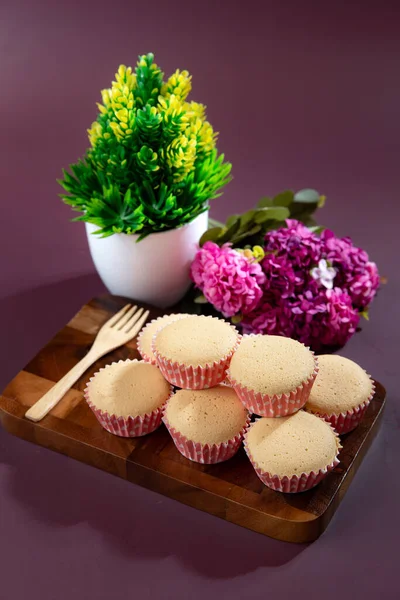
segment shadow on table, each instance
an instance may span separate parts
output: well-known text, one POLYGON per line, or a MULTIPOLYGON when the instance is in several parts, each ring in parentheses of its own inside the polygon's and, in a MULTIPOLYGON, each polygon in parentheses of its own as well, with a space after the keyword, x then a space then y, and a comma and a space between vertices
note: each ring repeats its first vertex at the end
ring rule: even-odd
POLYGON ((174 556, 188 568, 212 578, 230 578, 255 571, 259 567, 279 567, 295 559, 307 546, 279 542, 202 513, 196 510, 65 457, 13 437, 0 428, 0 462, 10 466, 8 485, 4 492, 11 495, 15 501, 22 505, 33 520, 57 527, 69 527, 85 521, 95 530, 103 535, 105 543, 112 552, 119 552, 128 557, 144 559, 157 559, 174 556))
MULTIPOLYGON (((152 559, 174 556, 188 568, 212 578, 230 578, 255 571, 259 567, 279 568, 296 558, 307 546, 279 542, 202 513, 184 505, 52 452, 10 436, 0 428, 0 462, 10 467, 7 486, 3 491, 24 507, 30 517, 36 521, 55 527, 67 527, 86 521, 96 532, 100 532, 112 552, 119 552, 125 556, 152 559)), ((98 279, 94 275, 52 285, 23 295, 0 300, 0 313, 10 341, 2 371, 2 387, 61 326, 92 296, 101 291, 98 279), (74 300, 66 301, 67 294, 74 300)), ((77 545, 81 541, 77 532, 77 545)))
POLYGON ((94 272, 89 274, 49 284, 12 296, 0 298, 0 324, 2 343, 0 351, 1 360, 0 387, 0 392, 12 378, 78 311, 81 307, 95 296, 102 294, 106 291, 99 278, 94 272))

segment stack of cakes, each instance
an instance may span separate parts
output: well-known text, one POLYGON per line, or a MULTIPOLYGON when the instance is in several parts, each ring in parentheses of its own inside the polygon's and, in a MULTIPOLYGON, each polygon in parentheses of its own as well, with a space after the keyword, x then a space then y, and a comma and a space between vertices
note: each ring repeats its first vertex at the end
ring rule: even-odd
POLYGON ((177 320, 161 329, 153 336, 152 349, 161 372, 170 383, 181 390, 176 392, 166 404, 163 419, 178 449, 185 457, 198 462, 210 464, 223 461, 232 457, 240 447, 246 428, 250 421, 249 413, 232 388, 223 384, 231 359, 239 344, 240 337, 236 329, 223 320, 204 316, 192 316, 177 320))
POLYGON ((340 446, 338 434, 349 432, 359 423, 373 395, 373 384, 368 375, 356 364, 339 356, 321 356, 317 361, 312 352, 298 341, 278 336, 248 335, 241 337, 233 326, 222 320, 205 316, 174 314, 154 320, 144 328, 138 339, 138 348, 143 360, 115 363, 100 371, 89 382, 85 392, 88 403, 103 426, 112 433, 129 437, 151 433, 164 421, 178 450, 188 459, 209 464, 228 460, 238 451, 243 439, 246 452, 259 478, 269 487, 282 492, 299 492, 313 487, 337 465, 340 446), (251 414, 256 415, 256 420, 250 425, 251 414))

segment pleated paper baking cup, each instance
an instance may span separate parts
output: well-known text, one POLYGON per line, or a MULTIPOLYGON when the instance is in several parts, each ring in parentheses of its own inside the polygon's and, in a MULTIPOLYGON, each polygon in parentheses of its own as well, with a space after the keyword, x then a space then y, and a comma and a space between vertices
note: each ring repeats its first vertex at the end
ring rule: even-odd
POLYGON ((174 428, 171 425, 165 415, 165 411, 162 419, 170 434, 178 451, 186 458, 192 461, 204 464, 216 464, 230 459, 237 453, 242 443, 245 432, 250 422, 250 417, 249 415, 245 425, 237 435, 225 442, 217 444, 203 444, 199 442, 194 442, 190 440, 174 428))
POLYGON ((348 410, 339 414, 331 414, 321 413, 317 411, 306 408, 307 411, 322 418, 326 421, 330 423, 337 433, 341 435, 348 433, 356 428, 360 423, 375 393, 375 385, 372 380, 372 390, 369 398, 358 406, 348 410))
POLYGON ((296 412, 304 406, 308 399, 313 385, 318 372, 318 363, 314 356, 315 367, 311 376, 295 389, 289 393, 270 395, 257 392, 242 385, 233 378, 228 369, 227 374, 228 380, 244 405, 250 412, 262 417, 278 417, 287 416, 296 412))
POLYGON ((207 364, 203 366, 197 366, 187 365, 172 361, 163 356, 156 350, 153 337, 153 344, 152 348, 153 352, 156 357, 158 366, 165 379, 171 384, 182 389, 188 389, 199 390, 213 387, 225 381, 227 372, 231 359, 239 344, 241 337, 235 328, 231 326, 237 335, 237 340, 231 351, 221 359, 207 364))
MULTIPOLYGON (((157 366, 157 360, 153 357, 149 356, 143 349, 143 338, 148 328, 158 322, 160 322, 160 328, 155 331, 153 337, 165 326, 170 323, 162 325, 162 320, 165 316, 165 315, 152 320, 142 329, 137 338, 137 349, 140 355, 144 361, 157 366)), ((182 313, 176 320, 187 317, 192 315, 182 313)))
POLYGON ((338 456, 342 447, 337 434, 332 428, 333 432, 337 438, 337 453, 335 458, 332 463, 321 469, 316 472, 312 471, 308 473, 302 473, 301 475, 285 476, 281 477, 263 470, 254 459, 247 444, 247 433, 251 425, 247 429, 244 438, 244 447, 247 455, 257 475, 264 485, 276 491, 287 493, 297 493, 309 490, 319 484, 340 462, 338 456))
POLYGON ((153 432, 161 425, 164 405, 173 394, 173 389, 171 385, 170 389, 170 393, 163 405, 148 413, 141 415, 124 417, 109 413, 98 408, 91 402, 90 397, 89 385, 99 372, 116 364, 124 362, 142 362, 135 359, 126 361, 121 360, 110 364, 101 369, 91 377, 84 391, 84 396, 86 401, 99 422, 108 432, 118 436, 131 438, 143 436, 153 432))

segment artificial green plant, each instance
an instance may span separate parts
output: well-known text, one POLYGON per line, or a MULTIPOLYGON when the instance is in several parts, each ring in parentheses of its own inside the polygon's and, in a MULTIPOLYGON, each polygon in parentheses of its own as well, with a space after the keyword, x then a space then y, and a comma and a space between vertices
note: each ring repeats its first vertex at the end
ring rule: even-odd
POLYGON ((74 220, 94 223, 98 228, 98 233, 105 237, 115 233, 140 234, 139 240, 151 233, 176 228, 192 220, 208 208, 208 201, 220 195, 220 190, 230 179, 231 164, 224 161, 224 154, 218 155, 216 147, 217 135, 207 120, 204 105, 186 100, 191 88, 191 77, 187 71, 177 71, 164 83, 162 70, 155 64, 153 54, 140 56, 134 73, 131 67, 120 66, 111 87, 102 91, 102 103, 98 103, 99 115, 88 131, 90 146, 83 158, 70 166, 70 171, 63 170, 64 179, 58 181, 68 193, 60 195, 73 209, 83 213, 74 220))

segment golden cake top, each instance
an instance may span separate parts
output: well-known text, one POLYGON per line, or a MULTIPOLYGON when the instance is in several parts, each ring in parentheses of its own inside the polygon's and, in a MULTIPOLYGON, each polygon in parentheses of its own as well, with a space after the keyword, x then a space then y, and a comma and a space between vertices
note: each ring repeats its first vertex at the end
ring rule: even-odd
POLYGON ((265 335, 244 336, 230 363, 229 376, 241 385, 257 392, 270 395, 288 393, 298 387, 312 375, 316 366, 314 357, 310 350, 298 341, 280 336, 265 335))
POLYGON ((165 411, 165 415, 171 426, 191 441, 206 444, 217 444, 225 442, 239 434, 246 423, 248 413, 232 388, 224 385, 220 385, 213 388, 202 390, 180 390, 168 401, 165 411))
POLYGON ((150 360, 155 361, 155 357, 152 350, 152 340, 154 335, 161 329, 165 326, 181 318, 184 318, 191 315, 178 313, 174 313, 172 314, 163 316, 150 322, 142 331, 140 335, 140 347, 142 351, 150 360))
POLYGON ((140 416, 151 412, 164 404, 171 392, 171 387, 156 366, 140 361, 127 361, 114 363, 96 373, 87 386, 89 401, 102 411, 124 417, 133 416, 140 416))
POLYGON ((346 358, 336 355, 322 355, 318 357, 319 371, 310 394, 306 407, 307 410, 324 414, 338 414, 357 407, 369 398, 373 389, 373 384, 368 374, 356 363, 346 358))
POLYGON ((181 364, 195 366, 203 366, 222 360, 233 350, 239 338, 236 329, 226 322, 212 317, 192 315, 186 318, 178 320, 164 327, 153 339, 153 351, 155 350, 165 359, 181 364))
POLYGON ((257 466, 271 475, 276 475, 280 477, 298 475, 303 473, 317 472, 331 464, 337 455, 340 446, 338 437, 334 433, 329 424, 322 419, 305 411, 301 410, 291 416, 276 418, 262 418, 255 422, 250 428, 247 435, 246 444, 257 466))

